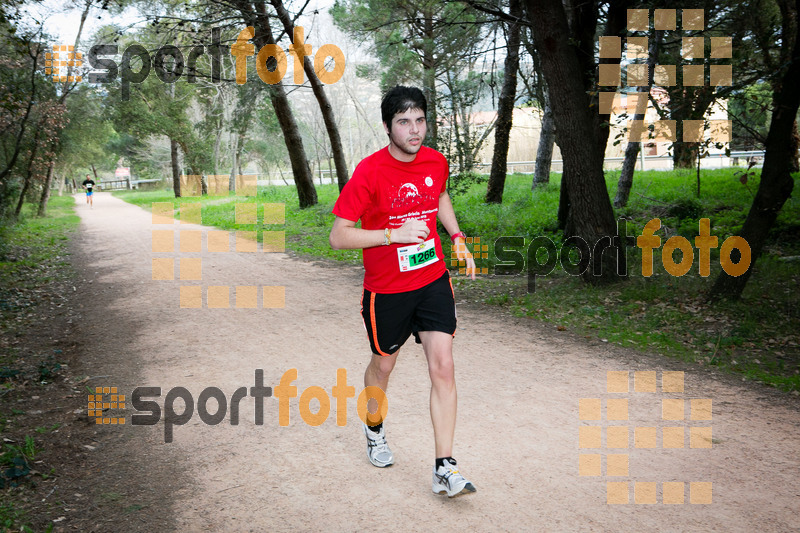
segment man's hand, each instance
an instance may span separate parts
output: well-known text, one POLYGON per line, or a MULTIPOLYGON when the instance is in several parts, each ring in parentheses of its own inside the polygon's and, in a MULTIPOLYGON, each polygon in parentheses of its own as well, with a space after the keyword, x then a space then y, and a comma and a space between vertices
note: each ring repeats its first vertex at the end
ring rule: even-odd
POLYGON ((477 268, 472 255, 467 248, 465 239, 462 237, 457 237, 453 245, 453 250, 457 255, 457 260, 466 262, 466 268, 465 273, 471 276, 472 281, 476 279, 477 268))
POLYGON ((402 226, 391 230, 391 243, 421 243, 426 240, 430 232, 428 226, 425 222, 415 219, 407 219, 402 226))

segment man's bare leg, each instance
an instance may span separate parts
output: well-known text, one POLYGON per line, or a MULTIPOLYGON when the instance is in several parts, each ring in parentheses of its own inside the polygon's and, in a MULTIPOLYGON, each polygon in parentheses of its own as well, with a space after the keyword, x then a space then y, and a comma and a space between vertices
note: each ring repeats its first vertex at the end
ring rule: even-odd
MULTIPOLYGON (((372 354, 372 358, 365 371, 364 380, 365 387, 372 386, 378 386, 386 393, 388 386, 389 377, 395 365, 399 350, 393 354, 388 356, 372 354)), ((377 412, 377 401, 373 399, 368 402, 368 411, 373 412, 377 412)))
POLYGON ((419 332, 419 334, 428 363, 431 382, 430 403, 430 410, 434 433, 436 458, 452 456, 452 451, 457 409, 457 394, 454 373, 454 366, 452 354, 453 336, 447 333, 437 331, 419 332))
MULTIPOLYGON (((383 406, 379 405, 378 400, 373 398, 368 401, 366 419, 370 427, 363 426, 365 436, 367 440, 367 456, 373 465, 381 468, 389 466, 394 463, 394 458, 386 440, 386 434, 379 417, 383 412, 383 406), (370 413, 378 413, 374 421, 370 413)), ((371 360, 365 372, 364 381, 366 387, 379 387, 385 392, 388 386, 389 375, 394 367, 398 353, 388 356, 373 355, 371 360)))

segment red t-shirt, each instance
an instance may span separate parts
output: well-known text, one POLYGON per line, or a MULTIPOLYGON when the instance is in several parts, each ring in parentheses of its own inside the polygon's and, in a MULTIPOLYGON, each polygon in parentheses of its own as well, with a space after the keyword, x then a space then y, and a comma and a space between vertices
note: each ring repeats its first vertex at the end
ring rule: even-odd
POLYGON ((389 153, 388 146, 363 159, 343 189, 333 209, 334 215, 354 222, 360 219, 362 228, 369 230, 400 227, 408 218, 415 218, 426 222, 430 231, 428 250, 418 245, 393 243, 388 246, 377 246, 363 249, 363 261, 365 270, 364 287, 373 293, 397 293, 418 289, 438 279, 446 269, 444 256, 436 224, 440 195, 445 192, 449 170, 445 157, 436 150, 422 145, 413 162, 398 161, 389 153), (399 248, 405 258, 400 257, 399 248))

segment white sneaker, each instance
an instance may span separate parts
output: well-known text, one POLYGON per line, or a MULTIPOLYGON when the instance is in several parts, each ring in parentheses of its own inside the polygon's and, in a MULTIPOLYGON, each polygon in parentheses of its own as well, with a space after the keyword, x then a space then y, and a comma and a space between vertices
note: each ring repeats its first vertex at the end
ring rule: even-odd
POLYGON ((374 466, 382 468, 392 465, 394 461, 393 454, 386 441, 385 434, 385 430, 382 426, 378 434, 370 430, 367 425, 362 422, 363 430, 367 440, 367 455, 370 461, 374 466))
POLYGON ((438 468, 434 468, 432 489, 434 493, 439 494, 446 493, 449 498, 463 494, 474 493, 476 490, 472 483, 467 480, 459 471, 454 460, 453 461, 445 460, 444 465, 438 468))

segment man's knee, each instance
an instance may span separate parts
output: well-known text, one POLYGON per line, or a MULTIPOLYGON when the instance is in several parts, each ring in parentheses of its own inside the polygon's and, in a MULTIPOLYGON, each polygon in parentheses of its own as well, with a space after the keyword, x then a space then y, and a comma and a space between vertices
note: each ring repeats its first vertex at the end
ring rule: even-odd
POLYGON ((443 347, 433 352, 428 359, 429 367, 429 373, 432 381, 447 384, 454 382, 454 363, 452 355, 452 350, 447 347, 443 347))
POLYGON ((397 356, 397 353, 390 356, 383 356, 373 355, 370 365, 375 373, 382 378, 388 377, 394 368, 397 356))

